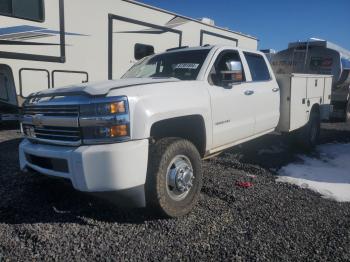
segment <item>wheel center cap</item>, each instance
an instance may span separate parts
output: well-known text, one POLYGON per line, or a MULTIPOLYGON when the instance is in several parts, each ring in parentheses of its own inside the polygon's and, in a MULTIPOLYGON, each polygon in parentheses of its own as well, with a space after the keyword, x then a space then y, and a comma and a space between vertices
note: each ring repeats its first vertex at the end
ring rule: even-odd
POLYGON ((184 167, 186 168, 179 169, 176 175, 175 184, 176 182, 176 188, 181 192, 185 192, 189 190, 190 190, 193 185, 193 181, 194 177, 193 172, 189 167, 184 167))

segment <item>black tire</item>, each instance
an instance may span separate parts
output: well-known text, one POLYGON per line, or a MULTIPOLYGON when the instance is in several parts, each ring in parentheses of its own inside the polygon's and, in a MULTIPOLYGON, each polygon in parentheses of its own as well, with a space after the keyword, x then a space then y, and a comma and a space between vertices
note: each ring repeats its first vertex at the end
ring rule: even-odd
POLYGON ((170 217, 174 218, 183 216, 189 213, 197 203, 202 185, 202 163, 200 155, 195 146, 190 142, 186 140, 177 138, 163 138, 150 147, 146 184, 145 188, 147 208, 159 215, 165 217, 170 217), (175 170, 175 165, 170 166, 173 160, 181 157, 185 157, 187 162, 190 161, 192 168, 194 177, 192 181, 193 185, 187 192, 183 199, 174 200, 174 194, 169 193, 176 189, 173 189, 168 186, 169 170, 175 170))
POLYGON ((296 136, 298 146, 304 150, 309 151, 310 151, 317 145, 319 140, 321 127, 320 126, 320 117, 318 113, 314 111, 312 111, 310 118, 307 124, 299 130, 297 131, 296 136))

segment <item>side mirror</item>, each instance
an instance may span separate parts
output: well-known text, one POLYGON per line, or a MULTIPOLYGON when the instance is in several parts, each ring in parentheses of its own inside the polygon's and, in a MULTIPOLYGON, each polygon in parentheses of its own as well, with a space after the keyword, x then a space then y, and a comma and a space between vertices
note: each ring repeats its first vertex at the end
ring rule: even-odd
POLYGON ((243 68, 241 62, 232 60, 227 62, 226 63, 226 70, 220 71, 221 81, 223 86, 231 88, 234 83, 238 83, 243 81, 243 68))
POLYGON ((150 45, 141 44, 137 43, 134 47, 134 56, 136 60, 139 60, 143 58, 154 54, 154 47, 150 45))

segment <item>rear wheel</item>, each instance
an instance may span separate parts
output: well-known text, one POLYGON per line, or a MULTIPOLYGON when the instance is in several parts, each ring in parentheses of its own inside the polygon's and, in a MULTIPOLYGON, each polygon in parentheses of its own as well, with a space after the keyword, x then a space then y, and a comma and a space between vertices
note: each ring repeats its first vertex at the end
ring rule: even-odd
POLYGON ((313 110, 310 116, 309 122, 297 132, 297 142, 299 146, 303 149, 308 151, 313 149, 317 144, 319 140, 320 132, 320 117, 318 113, 314 111, 313 110))
POLYGON ((202 184, 202 173, 201 158, 195 146, 190 142, 186 140, 175 138, 165 138, 160 140, 150 148, 150 152, 146 186, 146 195, 147 207, 152 210, 163 216, 172 217, 179 217, 188 214, 193 208, 197 202, 202 184))

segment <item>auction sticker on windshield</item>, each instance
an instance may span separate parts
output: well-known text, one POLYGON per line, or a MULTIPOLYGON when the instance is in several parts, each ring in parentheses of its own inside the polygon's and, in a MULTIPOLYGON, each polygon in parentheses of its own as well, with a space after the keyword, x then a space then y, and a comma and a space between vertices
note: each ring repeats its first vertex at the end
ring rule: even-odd
POLYGON ((194 70, 198 68, 199 64, 193 63, 182 63, 175 65, 174 69, 192 69, 194 70))

